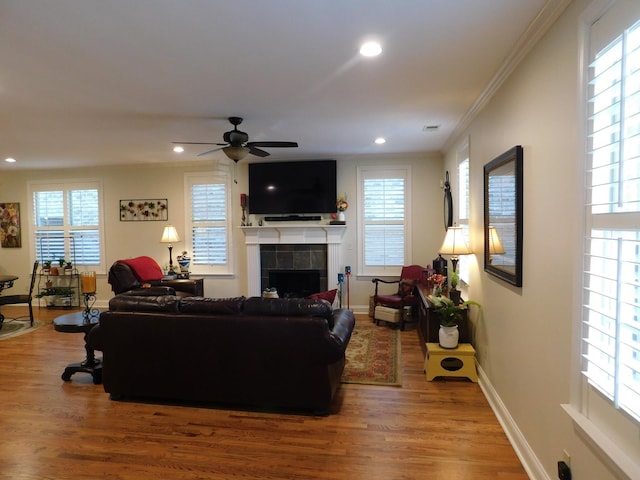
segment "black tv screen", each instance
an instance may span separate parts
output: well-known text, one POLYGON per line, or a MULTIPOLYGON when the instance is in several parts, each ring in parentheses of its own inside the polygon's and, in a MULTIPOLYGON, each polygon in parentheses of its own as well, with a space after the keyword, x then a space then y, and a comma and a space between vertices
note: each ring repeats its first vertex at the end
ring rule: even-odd
POLYGON ((336 160, 315 160, 307 161, 256 163, 249 164, 249 211, 253 214, 283 215, 290 214, 318 214, 336 212, 336 160))

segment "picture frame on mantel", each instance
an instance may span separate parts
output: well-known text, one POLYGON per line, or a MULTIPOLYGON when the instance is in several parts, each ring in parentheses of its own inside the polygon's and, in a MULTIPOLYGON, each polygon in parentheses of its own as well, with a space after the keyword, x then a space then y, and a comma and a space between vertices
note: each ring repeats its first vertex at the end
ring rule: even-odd
POLYGON ((128 199, 120 200, 119 209, 119 213, 120 221, 168 221, 168 202, 165 197, 164 199, 128 199))
POLYGON ((522 268, 523 248, 523 148, 518 145, 500 155, 488 163, 484 167, 484 270, 488 273, 497 277, 517 287, 521 287, 523 280, 522 268))

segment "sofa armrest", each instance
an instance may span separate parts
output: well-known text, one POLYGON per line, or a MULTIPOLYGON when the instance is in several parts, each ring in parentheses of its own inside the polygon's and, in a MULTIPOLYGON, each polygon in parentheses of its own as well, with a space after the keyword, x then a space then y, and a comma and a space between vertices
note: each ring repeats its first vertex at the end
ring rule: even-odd
POLYGON ((341 309, 336 309, 332 312, 333 320, 333 326, 330 330, 331 356, 329 360, 332 362, 344 357, 346 349, 349 343, 355 324, 355 318, 353 313, 350 309, 340 308, 341 309))

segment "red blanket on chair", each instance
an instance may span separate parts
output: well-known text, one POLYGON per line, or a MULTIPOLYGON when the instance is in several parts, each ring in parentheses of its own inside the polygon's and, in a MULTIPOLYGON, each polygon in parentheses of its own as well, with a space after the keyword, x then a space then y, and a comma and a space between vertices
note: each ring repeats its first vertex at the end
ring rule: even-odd
POLYGON ((119 260, 118 261, 127 265, 130 267, 140 282, 144 283, 155 280, 160 280, 163 278, 163 274, 162 270, 155 260, 147 256, 140 256, 135 258, 119 260))

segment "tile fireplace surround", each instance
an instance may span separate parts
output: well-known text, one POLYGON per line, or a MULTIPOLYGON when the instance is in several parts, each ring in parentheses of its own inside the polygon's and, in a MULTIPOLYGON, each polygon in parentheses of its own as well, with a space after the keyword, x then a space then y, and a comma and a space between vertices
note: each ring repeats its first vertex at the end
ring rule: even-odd
POLYGON ((344 270, 341 245, 346 226, 342 225, 312 224, 303 224, 291 222, 286 224, 269 225, 252 227, 239 227, 244 231, 247 257, 248 296, 261 296, 261 274, 260 245, 270 244, 275 245, 327 244, 327 276, 329 285, 337 284, 337 274, 344 270))

